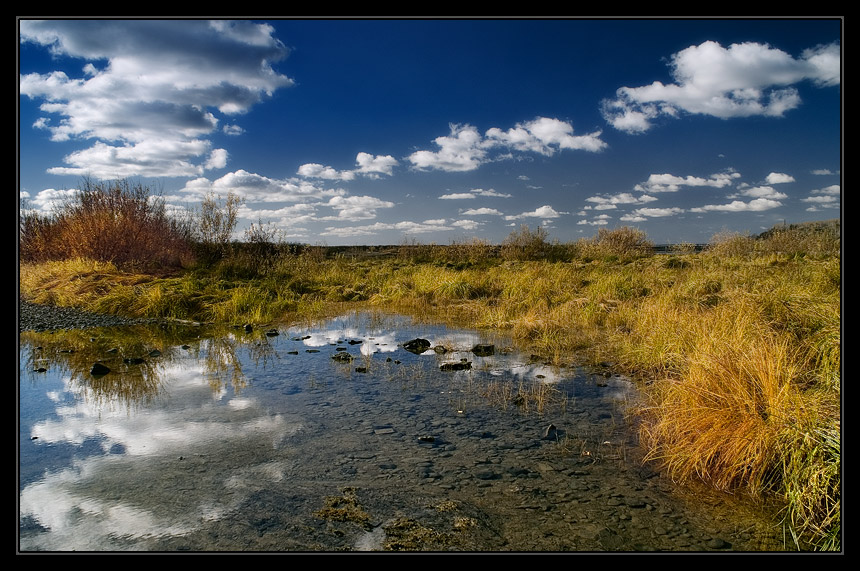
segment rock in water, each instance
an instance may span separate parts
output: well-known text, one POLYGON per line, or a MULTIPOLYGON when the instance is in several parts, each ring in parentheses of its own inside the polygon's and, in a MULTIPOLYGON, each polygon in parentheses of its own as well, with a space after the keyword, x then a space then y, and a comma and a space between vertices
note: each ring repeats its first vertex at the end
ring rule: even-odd
POLYGON ((403 344, 404 349, 415 354, 420 354, 429 349, 431 344, 428 340, 420 338, 416 338, 403 344))
POLYGON ((477 356, 489 356, 494 355, 495 349, 493 344, 477 344, 472 348, 472 353, 477 356))
POLYGON ((446 363, 440 366, 440 371, 456 371, 467 370, 471 369, 471 362, 454 362, 452 363, 446 363))
POLYGON ((94 376, 101 376, 105 375, 110 372, 109 368, 103 364, 96 362, 92 367, 90 373, 94 376))

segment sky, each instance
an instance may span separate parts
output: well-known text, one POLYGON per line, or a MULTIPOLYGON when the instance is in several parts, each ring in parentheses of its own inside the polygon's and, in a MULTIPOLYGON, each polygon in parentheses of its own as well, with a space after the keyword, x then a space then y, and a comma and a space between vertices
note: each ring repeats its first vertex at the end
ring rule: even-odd
POLYGON ((22 207, 49 212, 89 180, 128 180, 148 186, 177 216, 196 211, 205 196, 242 198, 235 238, 241 239, 252 224, 276 233, 280 240, 322 245, 447 244, 478 239, 497 244, 523 225, 545 228, 550 239, 565 242, 594 237, 600 229, 638 228, 654 243, 705 243, 724 231, 753 235, 778 225, 841 217, 842 100, 841 81, 841 18, 605 19, 577 18, 479 19, 294 19, 254 20, 152 19, 19 19, 18 180, 22 207))

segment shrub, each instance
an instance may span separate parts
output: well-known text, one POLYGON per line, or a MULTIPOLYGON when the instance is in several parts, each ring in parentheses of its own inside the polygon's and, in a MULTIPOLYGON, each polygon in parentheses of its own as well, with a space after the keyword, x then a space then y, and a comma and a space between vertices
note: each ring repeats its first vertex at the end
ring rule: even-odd
POLYGON ((596 236, 582 245, 582 251, 585 256, 593 258, 614 261, 627 261, 651 254, 653 250, 653 244, 647 240, 646 235, 643 231, 628 227, 622 227, 617 229, 611 230, 600 228, 596 236))
POLYGON ((242 199, 231 192, 224 198, 213 193, 207 194, 202 201, 195 228, 194 237, 197 243, 195 244, 199 261, 205 264, 213 263, 230 253, 232 236, 236 226, 238 214, 238 209, 242 203, 242 199))
POLYGON ((503 259, 511 261, 540 260, 545 258, 550 250, 550 244, 546 241, 548 234, 545 228, 539 226, 533 231, 526 225, 522 225, 519 230, 515 230, 502 242, 500 254, 503 259))
POLYGON ((168 215, 162 198, 152 195, 147 187, 124 180, 109 182, 96 182, 85 180, 78 191, 52 214, 44 215, 32 212, 23 213, 20 219, 19 238, 19 252, 22 260, 33 262, 82 258, 114 263, 119 266, 177 267, 189 262, 191 257, 189 224, 168 215))

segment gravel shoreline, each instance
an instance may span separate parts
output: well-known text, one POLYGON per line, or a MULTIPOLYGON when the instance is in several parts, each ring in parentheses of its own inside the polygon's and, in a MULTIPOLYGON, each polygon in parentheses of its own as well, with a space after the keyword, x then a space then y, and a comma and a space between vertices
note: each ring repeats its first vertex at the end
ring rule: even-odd
POLYGON ((74 308, 50 306, 19 300, 18 317, 18 323, 19 331, 41 331, 71 329, 81 329, 93 327, 106 327, 153 323, 159 321, 151 318, 128 318, 119 316, 93 313, 74 308))

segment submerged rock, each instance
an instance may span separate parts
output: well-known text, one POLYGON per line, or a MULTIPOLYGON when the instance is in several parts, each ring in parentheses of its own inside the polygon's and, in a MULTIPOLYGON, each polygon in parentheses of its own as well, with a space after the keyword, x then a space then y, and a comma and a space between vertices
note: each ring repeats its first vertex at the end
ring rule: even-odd
POLYGON ((471 369, 471 362, 464 362, 460 362, 446 363, 440 366, 440 371, 456 371, 467 370, 471 369))
POLYGON ((92 367, 90 371, 91 375, 96 376, 101 376, 105 375, 110 372, 109 368, 103 364, 96 362, 92 367))
POLYGON ((404 349, 415 354, 420 354, 429 349, 431 345, 429 341, 425 339, 420 338, 416 338, 403 344, 404 349))
POLYGON ((476 344, 472 349, 472 353, 477 356, 491 356, 495 354, 495 348, 493 344, 476 344))

